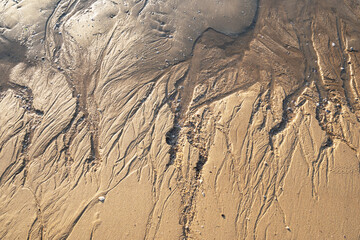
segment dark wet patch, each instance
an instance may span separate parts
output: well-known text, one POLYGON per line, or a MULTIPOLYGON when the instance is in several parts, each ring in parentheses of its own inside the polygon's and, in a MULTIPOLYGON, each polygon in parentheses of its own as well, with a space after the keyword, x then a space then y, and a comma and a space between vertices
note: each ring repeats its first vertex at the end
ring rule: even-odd
POLYGON ((26 46, 24 46, 16 42, 14 42, 10 41, 2 36, 0 36, 0 91, 3 91, 9 88, 9 76, 11 68, 15 66, 17 64, 21 62, 26 62, 26 53, 27 51, 26 46))

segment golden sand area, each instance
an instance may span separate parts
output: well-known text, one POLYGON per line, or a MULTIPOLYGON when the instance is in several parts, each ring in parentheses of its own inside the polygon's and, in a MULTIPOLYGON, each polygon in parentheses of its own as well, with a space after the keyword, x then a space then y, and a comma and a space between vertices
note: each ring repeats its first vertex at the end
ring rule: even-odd
POLYGON ((230 239, 359 239, 360 235, 360 61, 360 3, 356 0, 62 0, 1 0, 0 5, 0 239, 230 239))

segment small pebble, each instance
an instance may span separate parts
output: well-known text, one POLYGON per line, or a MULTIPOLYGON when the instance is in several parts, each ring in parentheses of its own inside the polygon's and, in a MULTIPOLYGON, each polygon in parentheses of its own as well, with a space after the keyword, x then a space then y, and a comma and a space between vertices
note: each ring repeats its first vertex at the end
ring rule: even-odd
POLYGON ((105 201, 105 197, 104 196, 100 196, 98 199, 99 201, 103 203, 105 201))

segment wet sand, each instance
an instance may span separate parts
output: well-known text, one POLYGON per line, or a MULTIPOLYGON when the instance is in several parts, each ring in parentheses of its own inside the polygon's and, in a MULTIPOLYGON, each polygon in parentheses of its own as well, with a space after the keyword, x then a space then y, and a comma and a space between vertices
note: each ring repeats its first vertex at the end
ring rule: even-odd
POLYGON ((0 239, 358 239, 360 235, 360 162, 359 158, 360 116, 359 94, 360 8, 355 0, 285 1, 281 0, 131 1, 39 1, 3 1, 0 9, 0 239))

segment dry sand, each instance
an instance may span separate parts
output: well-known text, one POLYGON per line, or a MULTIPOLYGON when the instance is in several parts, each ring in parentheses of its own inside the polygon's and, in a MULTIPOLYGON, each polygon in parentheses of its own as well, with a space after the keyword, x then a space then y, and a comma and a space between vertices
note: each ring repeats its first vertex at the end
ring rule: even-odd
POLYGON ((1 0, 0 5, 0 239, 360 239, 360 223, 360 66, 360 4, 355 0, 166 0, 84 0, 1 0))

